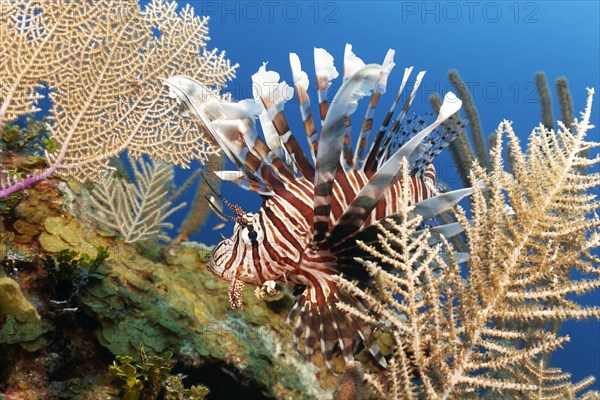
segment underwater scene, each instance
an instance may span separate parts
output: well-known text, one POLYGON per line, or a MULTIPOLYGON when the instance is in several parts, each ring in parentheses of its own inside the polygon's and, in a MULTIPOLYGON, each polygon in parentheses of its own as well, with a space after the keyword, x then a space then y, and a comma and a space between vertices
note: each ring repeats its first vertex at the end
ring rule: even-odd
POLYGON ((600 1, 368 1, 0 0, 0 400, 71 399, 93 400, 304 399, 600 399, 600 100, 600 1))

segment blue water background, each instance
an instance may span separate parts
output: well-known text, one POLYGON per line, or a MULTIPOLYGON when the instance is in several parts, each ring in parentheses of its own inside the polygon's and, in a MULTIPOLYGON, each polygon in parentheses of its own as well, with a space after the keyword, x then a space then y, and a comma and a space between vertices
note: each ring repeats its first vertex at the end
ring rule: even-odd
MULTIPOLYGON (((240 64, 236 79, 228 86, 235 99, 252 97, 250 76, 267 60, 269 69, 280 72, 282 80, 292 83, 288 52, 298 52, 305 71, 313 78, 313 47, 324 47, 335 57, 337 69, 341 72, 345 43, 352 43, 355 53, 367 63, 381 63, 389 47, 396 50, 396 65, 388 84, 388 93, 380 103, 380 110, 386 110, 397 90, 405 67, 414 65, 416 70, 428 70, 413 107, 418 112, 430 111, 428 98, 431 93, 453 90, 447 79, 448 70, 457 69, 470 90, 478 109, 484 132, 490 135, 502 119, 510 119, 520 138, 525 139, 542 118, 534 80, 536 71, 545 71, 551 86, 554 104, 554 120, 560 118, 554 81, 560 75, 568 78, 577 117, 585 105, 586 87, 600 88, 600 6, 598 1, 530 1, 524 2, 466 1, 462 2, 364 1, 307 2, 255 1, 242 2, 196 1, 190 3, 200 15, 209 15, 210 48, 225 49, 232 62, 240 64)), ((575 381, 589 375, 600 378, 600 327, 597 321, 567 322, 563 328, 572 339, 552 357, 552 364, 572 373, 575 381)), ((256 211, 260 205, 260 198, 225 183, 222 191, 228 199, 240 204, 248 211, 256 211)), ((461 185, 446 151, 435 163, 439 178, 455 188, 461 185)), ((228 236, 233 228, 229 225, 217 232, 210 229, 221 221, 213 215, 204 229, 191 238, 209 244, 217 243, 220 232, 228 236)), ((304 146, 305 139, 295 98, 285 109, 291 127, 304 146)), ((598 127, 600 112, 600 93, 596 93, 592 119, 598 127)), ((579 298, 581 302, 599 305, 600 299, 597 293, 579 298)), ((185 213, 180 212, 174 220, 176 227, 185 213)), ((375 127, 381 120, 383 111, 376 115, 375 127)), ((365 112, 360 108, 356 114, 361 119, 365 112)), ((597 127, 594 140, 600 140, 597 127)), ((191 202, 193 193, 189 193, 187 200, 191 202)), ((600 389, 597 381, 592 388, 600 389)))

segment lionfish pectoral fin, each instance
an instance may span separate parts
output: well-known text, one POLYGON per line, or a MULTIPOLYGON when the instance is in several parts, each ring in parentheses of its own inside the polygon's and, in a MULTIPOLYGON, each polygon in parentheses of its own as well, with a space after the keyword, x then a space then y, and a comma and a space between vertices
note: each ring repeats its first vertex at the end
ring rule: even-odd
POLYGON ((465 188, 436 195, 423 200, 415 204, 415 207, 412 212, 421 216, 425 220, 433 217, 451 209, 464 198, 473 194, 474 190, 473 188, 465 188))
POLYGON ((287 323, 293 327, 293 338, 296 348, 303 337, 303 351, 306 358, 310 360, 315 350, 320 351, 327 366, 332 373, 336 374, 332 362, 335 356, 341 356, 346 363, 353 360, 353 348, 356 339, 360 338, 364 345, 378 362, 385 367, 387 363, 375 341, 372 329, 366 322, 353 317, 339 309, 337 305, 339 301, 364 311, 364 306, 356 299, 349 295, 336 289, 332 282, 332 290, 326 298, 321 290, 311 285, 307 286, 288 315, 287 323))
POLYGON ((228 105, 207 87, 193 78, 185 76, 173 76, 163 82, 170 88, 170 95, 176 98, 188 107, 188 112, 199 125, 203 132, 209 136, 221 149, 225 154, 244 175, 244 178, 239 178, 240 186, 255 192, 264 192, 270 190, 260 183, 260 177, 249 167, 246 155, 241 152, 245 146, 231 141, 231 137, 238 139, 236 128, 237 124, 227 120, 227 112, 234 113, 236 118, 249 118, 258 112, 258 108, 250 102, 244 102, 237 105, 228 105))
MULTIPOLYGON (((354 257, 359 257, 364 260, 369 260, 374 257, 363 251, 357 243, 360 242, 379 251, 385 251, 381 245, 378 235, 381 234, 380 229, 393 230, 390 222, 400 223, 400 218, 397 214, 393 214, 379 221, 377 225, 370 225, 356 232, 343 241, 334 245, 330 250, 336 254, 337 261, 345 275, 349 275, 357 279, 361 279, 365 272, 358 267, 354 257)), ((415 232, 413 236, 419 236, 426 230, 430 232, 429 244, 434 245, 442 241, 442 237, 448 239, 463 232, 464 228, 460 223, 456 222, 423 229, 415 232)), ((468 258, 468 254, 458 253, 457 260, 462 263, 468 258)), ((403 250, 391 243, 391 248, 400 252, 403 250)))
MULTIPOLYGON (((430 245, 438 244, 442 239, 443 236, 447 239, 456 236, 464 231, 464 227, 459 222, 455 222, 428 228, 426 229, 430 232, 430 237, 428 241, 430 245)), ((424 230, 419 230, 414 233, 414 236, 418 236, 423 233, 424 230)))
POLYGON ((414 67, 409 67, 405 69, 401 85, 396 96, 375 137, 368 152, 364 157, 362 161, 363 167, 363 171, 369 175, 371 175, 378 169, 377 156, 383 141, 387 133, 387 129, 391 121, 397 105, 401 98, 405 87, 414 67))
POLYGON ((415 97, 426 71, 420 71, 417 75, 415 83, 409 96, 397 117, 395 119, 390 129, 386 134, 380 149, 378 149, 377 156, 381 165, 389 156, 391 140, 399 130, 406 116, 415 97))

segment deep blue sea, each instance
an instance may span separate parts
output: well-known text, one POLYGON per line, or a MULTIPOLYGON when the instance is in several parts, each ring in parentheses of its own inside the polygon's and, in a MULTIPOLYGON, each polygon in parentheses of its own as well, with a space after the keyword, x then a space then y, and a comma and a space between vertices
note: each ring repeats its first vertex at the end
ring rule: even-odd
MULTIPOLYGON (((435 92, 444 93, 452 88, 447 79, 449 69, 457 69, 469 88, 477 106, 485 133, 491 134, 503 119, 511 120, 518 135, 524 139, 540 121, 541 113, 533 76, 538 71, 545 71, 552 89, 555 119, 561 118, 553 80, 560 76, 567 76, 577 115, 585 105, 586 87, 596 87, 593 121, 600 127, 600 1, 383 1, 190 1, 198 14, 210 16, 208 48, 224 49, 232 62, 240 64, 236 79, 228 86, 235 99, 252 98, 251 77, 264 62, 269 62, 268 68, 280 72, 282 80, 292 83, 288 52, 297 52, 310 79, 313 66, 313 47, 323 47, 335 57, 337 70, 342 71, 344 45, 350 42, 355 53, 367 63, 381 63, 389 47, 396 50, 396 66, 389 79, 387 96, 380 103, 380 110, 386 110, 397 90, 405 67, 412 66, 427 73, 413 107, 416 112, 430 112, 428 97, 435 92)), ((600 379, 600 324, 595 321, 566 323, 563 328, 572 340, 552 357, 552 364, 572 373, 575 381, 591 374, 600 379)), ((223 194, 249 211, 258 210, 261 199, 226 183, 223 187, 223 194)), ((452 187, 461 186, 447 153, 443 154, 435 163, 441 179, 452 187)), ((215 232, 211 228, 221 221, 213 215, 204 229, 191 238, 209 244, 217 243, 219 232, 229 236, 232 225, 215 232)), ((299 132, 301 144, 306 143, 296 102, 292 100, 286 109, 286 115, 293 131, 299 132)), ((597 291, 595 295, 578 298, 582 302, 599 305, 600 299, 597 291)), ((173 222, 177 225, 186 212, 180 212, 173 222)), ((381 120, 381 111, 376 117, 376 126, 381 120)), ((594 140, 600 140, 597 127, 594 140)), ((600 389, 598 380, 592 388, 600 389)), ((192 200, 193 193, 189 193, 188 201, 192 200)))

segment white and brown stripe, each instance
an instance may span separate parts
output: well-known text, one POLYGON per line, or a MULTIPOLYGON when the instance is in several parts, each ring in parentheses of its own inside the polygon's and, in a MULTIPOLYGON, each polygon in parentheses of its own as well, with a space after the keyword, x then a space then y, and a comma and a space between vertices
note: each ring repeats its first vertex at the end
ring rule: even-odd
MULTIPOLYGON (((335 257, 325 250, 321 251, 312 247, 313 199, 314 184, 307 179, 301 178, 285 184, 285 189, 278 190, 278 195, 266 200, 258 213, 249 217, 256 229, 264 233, 263 241, 258 249, 244 242, 239 232, 234 232, 233 239, 222 242, 215 248, 209 268, 223 278, 231 280, 231 274, 239 265, 243 266, 236 270, 237 278, 256 282, 259 286, 267 280, 286 279, 298 284, 319 283, 324 294, 329 290, 321 274, 331 275, 340 271, 335 268, 335 257)), ((347 171, 340 169, 333 184, 331 207, 329 222, 330 226, 335 224, 355 198, 358 192, 370 181, 364 172, 355 170, 347 171)), ((402 182, 398 181, 387 189, 382 200, 371 212, 364 223, 365 226, 398 212, 398 197, 402 190, 402 182)), ((432 182, 426 183, 424 179, 411 177, 410 182, 411 202, 416 203, 432 196, 432 182)), ((432 166, 428 171, 425 179, 435 179, 435 171, 432 166)), ((236 225, 236 230, 245 229, 240 225, 236 225)))

